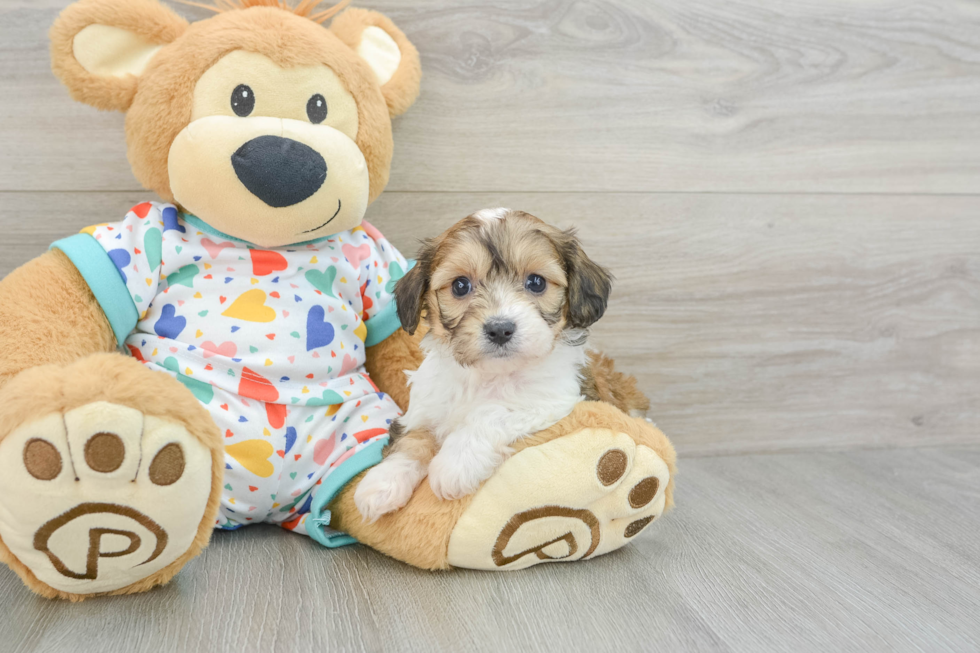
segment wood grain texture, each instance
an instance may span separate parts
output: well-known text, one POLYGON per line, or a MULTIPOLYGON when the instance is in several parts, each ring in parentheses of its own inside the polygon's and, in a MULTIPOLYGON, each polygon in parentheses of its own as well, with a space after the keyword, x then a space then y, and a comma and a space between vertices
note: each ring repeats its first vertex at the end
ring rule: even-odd
POLYGON ((144 595, 70 604, 33 597, 10 571, 0 569, 0 640, 8 653, 35 651, 165 652, 172 651, 745 651, 970 651, 980 646, 979 544, 974 532, 980 517, 980 448, 716 457, 684 460, 677 509, 623 550, 587 563, 541 566, 513 573, 468 572, 429 573, 407 567, 359 546, 329 552, 303 537, 260 526, 216 535, 212 546, 169 585, 144 595))
MULTIPOLYGON (((475 209, 503 205, 524 209, 558 225, 578 227, 588 253, 616 274, 610 309, 594 330, 593 343, 617 359, 619 367, 637 376, 652 401, 651 417, 669 434, 682 455, 761 451, 980 443, 980 197, 796 196, 701 194, 480 194, 388 192, 370 209, 368 218, 410 256, 420 238, 434 235, 475 209)), ((0 193, 0 275, 34 256, 54 240, 90 224, 118 219, 147 193, 0 193)))
MULTIPOLYGON (((714 191, 975 193, 980 186, 980 6, 970 0, 758 2, 706 0, 481 0, 461 3, 444 0, 375 0, 367 4, 390 15, 419 46, 425 73, 421 100, 398 124, 391 190, 526 191, 714 191)), ((0 127, 0 190, 124 190, 137 188, 125 160, 120 115, 104 114, 72 102, 49 71, 46 32, 66 0, 0 0, 0 84, 4 89, 0 127)), ((204 16, 200 10, 177 6, 186 16, 204 16)))
MULTIPOLYGON (((404 252, 475 209, 506 204, 580 231, 589 253, 617 274, 613 301, 592 340, 638 378, 653 400, 652 415, 681 451, 678 509, 622 551, 584 564, 540 567, 510 574, 418 572, 359 546, 331 552, 269 526, 216 535, 214 544, 169 586, 148 594, 71 605, 34 598, 7 569, 0 569, 0 651, 576 651, 967 651, 980 649, 980 548, 975 533, 980 514, 980 13, 972 0, 903 0, 763 2, 708 0, 366 0, 361 5, 387 12, 420 48, 425 74, 420 102, 395 124, 396 151, 389 189, 367 215, 404 252)), ((46 31, 67 0, 0 0, 0 276, 36 255, 53 241, 90 224, 118 219, 135 203, 152 198, 133 181, 122 137, 123 117, 73 103, 49 70, 46 31)))

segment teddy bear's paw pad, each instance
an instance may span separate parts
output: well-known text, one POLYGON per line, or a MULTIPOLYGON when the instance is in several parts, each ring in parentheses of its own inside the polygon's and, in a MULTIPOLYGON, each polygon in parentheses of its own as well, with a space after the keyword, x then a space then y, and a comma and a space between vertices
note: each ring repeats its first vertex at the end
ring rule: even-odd
POLYGON ((96 402, 62 414, 51 414, 19 428, 0 442, 0 537, 13 554, 42 582, 59 591, 75 594, 101 593, 124 588, 170 565, 190 548, 205 511, 213 479, 209 450, 180 425, 114 403, 96 402))
POLYGON ((521 451, 501 466, 479 491, 458 522, 450 538, 448 560, 451 566, 490 570, 519 569, 543 562, 580 560, 597 556, 622 547, 658 518, 664 511, 669 473, 666 463, 650 448, 636 444, 629 435, 602 429, 584 429, 573 434, 521 451))

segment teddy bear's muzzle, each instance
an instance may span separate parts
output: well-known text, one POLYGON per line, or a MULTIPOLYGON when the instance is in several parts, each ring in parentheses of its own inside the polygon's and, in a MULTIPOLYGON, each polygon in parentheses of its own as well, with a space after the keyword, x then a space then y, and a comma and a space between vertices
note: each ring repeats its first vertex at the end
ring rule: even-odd
POLYGON ((269 206, 276 208, 288 207, 300 203, 315 194, 323 184, 327 175, 327 162, 315 149, 295 140, 271 135, 262 135, 246 142, 231 157, 233 167, 238 178, 249 191, 269 206))

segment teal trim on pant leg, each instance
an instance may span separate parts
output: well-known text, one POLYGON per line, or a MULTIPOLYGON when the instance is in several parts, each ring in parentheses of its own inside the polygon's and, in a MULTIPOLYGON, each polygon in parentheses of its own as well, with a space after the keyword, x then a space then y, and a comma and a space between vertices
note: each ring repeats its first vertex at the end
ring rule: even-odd
POLYGON ((137 325, 139 316, 135 303, 115 264, 95 238, 87 233, 79 233, 54 243, 49 247, 61 250, 73 263, 88 285, 104 312, 116 337, 117 342, 121 345, 137 325))
POLYGON ((331 530, 327 533, 332 514, 325 508, 346 485, 356 476, 367 469, 381 462, 383 449, 388 444, 389 438, 385 436, 343 462, 340 466, 326 477, 313 498, 309 516, 306 522, 306 529, 309 536, 325 547, 334 548, 356 543, 356 539, 350 535, 331 530))

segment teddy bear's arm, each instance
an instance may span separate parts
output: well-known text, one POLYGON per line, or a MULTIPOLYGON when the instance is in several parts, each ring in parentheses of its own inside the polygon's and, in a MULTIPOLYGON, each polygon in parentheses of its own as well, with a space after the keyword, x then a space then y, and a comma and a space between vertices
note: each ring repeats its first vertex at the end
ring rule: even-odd
POLYGON ((366 350, 366 369, 378 389, 390 396, 403 411, 407 409, 409 401, 409 392, 405 370, 417 370, 424 357, 420 347, 420 342, 427 329, 421 326, 413 336, 400 328, 386 339, 366 350))
POLYGON ((19 372, 34 366, 51 363, 68 363, 88 354, 113 351, 117 342, 106 316, 83 278, 65 254, 58 250, 49 251, 15 270, 0 282, 0 387, 19 372))

